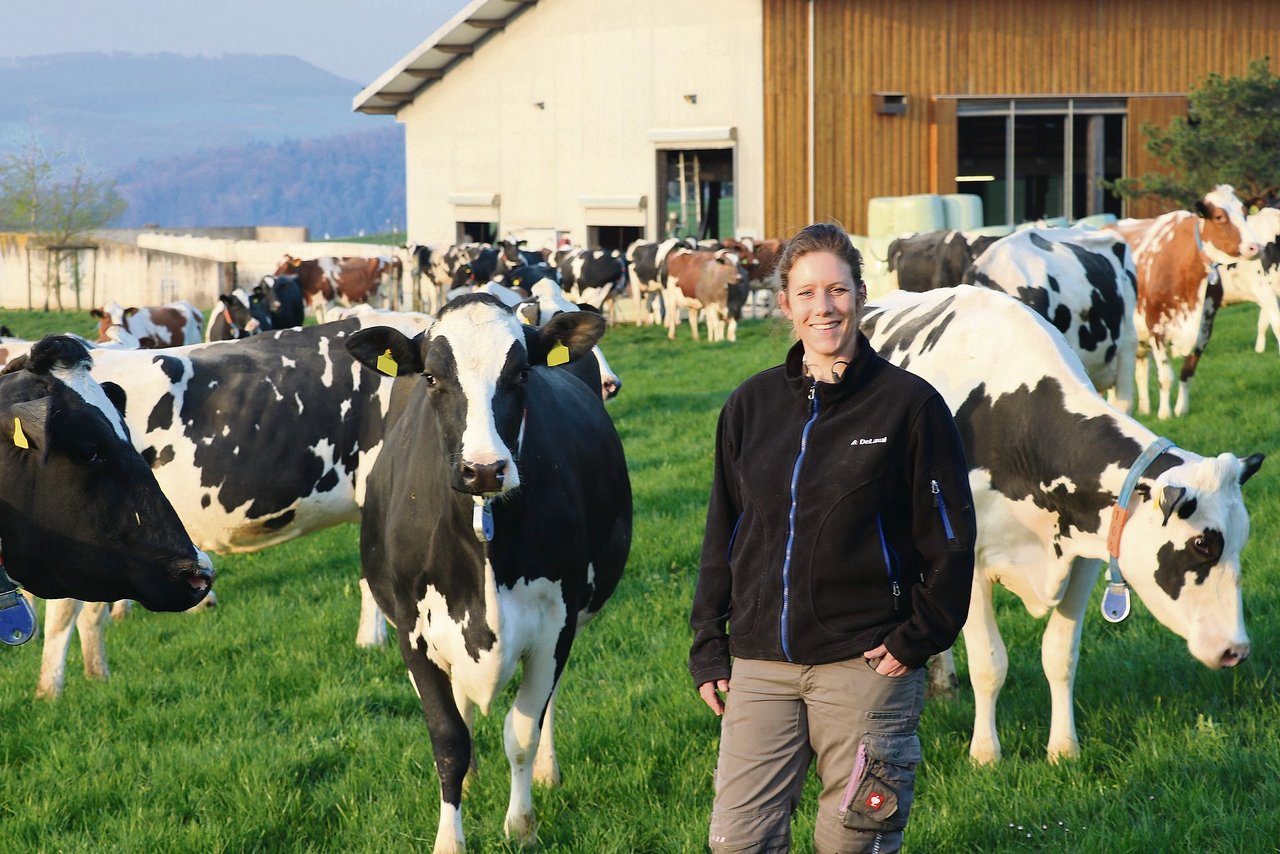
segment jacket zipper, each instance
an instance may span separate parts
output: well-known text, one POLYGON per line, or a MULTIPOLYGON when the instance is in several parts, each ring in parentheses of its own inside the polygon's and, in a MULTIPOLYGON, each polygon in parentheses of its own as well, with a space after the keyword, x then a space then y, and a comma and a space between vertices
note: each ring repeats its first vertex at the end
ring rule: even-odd
POLYGON ((900 609, 900 597, 901 593, 896 565, 892 559, 883 526, 881 514, 877 513, 877 525, 884 561, 894 600, 895 611, 900 609))
POLYGON ((790 504, 788 522, 788 534, 782 571, 782 591, 783 599, 780 620, 781 644, 785 659, 792 662, 789 645, 789 570, 796 530, 796 521, 798 479, 807 447, 807 440, 811 429, 818 415, 819 405, 816 396, 816 378, 811 384, 808 397, 811 403, 811 414, 802 431, 800 448, 793 469, 790 490, 790 504))
POLYGON ((957 541, 948 515, 944 498, 937 480, 931 480, 931 490, 934 496, 934 503, 939 513, 944 530, 948 543, 954 545, 957 541))
POLYGON ((731 564, 731 557, 735 542, 742 522, 745 515, 745 511, 740 514, 735 523, 729 542, 726 554, 726 564, 731 564))

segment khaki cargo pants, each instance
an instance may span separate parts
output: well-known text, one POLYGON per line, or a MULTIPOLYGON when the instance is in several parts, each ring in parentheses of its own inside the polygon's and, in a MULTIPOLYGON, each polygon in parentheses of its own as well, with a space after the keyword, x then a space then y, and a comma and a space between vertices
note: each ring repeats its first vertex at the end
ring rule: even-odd
POLYGON ((915 766, 920 760, 920 745, 916 731, 924 699, 925 673, 922 668, 902 677, 883 677, 863 658, 812 667, 781 662, 736 659, 722 727, 709 841, 712 852, 786 852, 791 846, 791 817, 800 798, 809 764, 814 757, 822 784, 814 841, 817 854, 844 852, 895 852, 900 849, 914 789, 915 766))

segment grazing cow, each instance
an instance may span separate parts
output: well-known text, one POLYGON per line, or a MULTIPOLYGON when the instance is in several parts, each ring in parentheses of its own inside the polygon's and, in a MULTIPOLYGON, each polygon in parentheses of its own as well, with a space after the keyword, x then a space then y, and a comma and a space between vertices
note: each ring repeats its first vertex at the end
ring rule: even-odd
POLYGON ((1180 448, 1152 449, 1158 436, 1098 398, 1078 359, 1048 323, 1006 294, 963 286, 920 294, 894 293, 867 305, 861 329, 882 357, 927 379, 942 394, 955 415, 965 448, 978 523, 977 564, 964 639, 975 697, 975 728, 969 754, 979 762, 995 762, 1001 754, 995 727, 995 703, 1008 668, 991 602, 995 582, 1014 592, 1034 616, 1050 615, 1042 642, 1042 661, 1051 692, 1050 758, 1078 755, 1072 693, 1085 610, 1104 561, 1117 554, 1116 586, 1104 600, 1113 620, 1127 611, 1129 584, 1158 620, 1187 641, 1190 654, 1210 668, 1232 667, 1250 653, 1241 601, 1241 553, 1249 534, 1249 519, 1240 488, 1263 462, 1261 454, 1239 459, 1229 453, 1207 458, 1180 448), (1131 501, 1121 501, 1126 482, 1134 483, 1131 501))
MULTIPOLYGON (((197 549, 142 458, 132 445, 120 411, 120 389, 95 382, 89 373, 89 349, 68 336, 50 336, 35 343, 26 357, 9 365, 0 379, 0 473, 5 501, 0 506, 0 537, 4 551, 4 569, 33 595, 53 599, 70 596, 103 601, 132 597, 151 610, 182 611, 200 602, 211 588, 214 572, 207 556, 197 549)), ((12 632, 14 609, 27 606, 10 590, 0 623, 12 632)))
POLYGON ((1182 416, 1189 412, 1189 384, 1210 338, 1214 318, 1224 299, 1219 266, 1256 257, 1260 249, 1246 221, 1243 206, 1230 185, 1219 185, 1196 203, 1196 214, 1177 210, 1149 220, 1125 220, 1107 227, 1124 237, 1133 252, 1138 279, 1138 299, 1136 317, 1139 345, 1136 374, 1140 414, 1150 413, 1147 350, 1155 359, 1160 390, 1158 417, 1165 420, 1171 415, 1172 358, 1183 357, 1175 415, 1182 416))
POLYGON ((621 444, 598 396, 564 373, 545 367, 560 358, 584 355, 605 331, 602 317, 588 312, 561 314, 541 328, 521 325, 512 311, 487 294, 474 294, 447 305, 430 331, 411 339, 391 329, 370 329, 354 335, 347 346, 365 366, 398 374, 383 454, 370 475, 361 530, 363 576, 396 627, 400 650, 426 719, 442 791, 435 852, 455 852, 464 849, 461 804, 463 780, 473 760, 470 727, 476 707, 485 714, 520 665, 522 678, 504 728, 512 784, 504 831, 524 844, 535 839, 531 780, 556 784, 560 778, 553 751, 553 698, 577 631, 599 611, 617 586, 629 551, 632 517, 631 491, 621 444))
POLYGON ((630 274, 630 286, 634 305, 636 325, 656 325, 663 322, 665 313, 662 298, 664 287, 662 272, 667 255, 678 246, 687 246, 682 239, 670 238, 659 243, 637 240, 628 247, 625 256, 630 274))
POLYGON ((1058 229, 1027 229, 997 240, 975 260, 964 276, 966 282, 1003 291, 1028 305, 1060 331, 1081 360, 1096 389, 1111 390, 1114 404, 1123 412, 1131 412, 1137 342, 1134 314, 1136 299, 1136 271, 1127 244, 1115 234, 1094 229, 1062 228, 1058 229))
POLYGON ((269 295, 269 287, 260 282, 252 292, 237 287, 232 293, 218 296, 222 308, 211 315, 205 334, 205 341, 233 340, 247 337, 272 328, 269 295))
POLYGON ((271 306, 269 316, 271 329, 277 330, 302 327, 305 317, 305 303, 298 276, 291 274, 265 276, 258 286, 266 289, 271 293, 267 303, 271 306))
POLYGON ((100 309, 94 308, 89 314, 99 320, 97 343, 110 343, 131 349, 157 349, 195 344, 202 341, 203 314, 188 301, 179 301, 156 307, 125 308, 112 301, 100 309))
MULTIPOLYGON (((93 350, 93 377, 120 386, 127 397, 126 418, 132 440, 199 548, 219 552, 251 552, 338 524, 358 520, 368 471, 380 448, 391 385, 365 373, 342 346, 345 340, 362 327, 390 324, 410 335, 426 327, 428 319, 406 315, 374 315, 295 330, 278 330, 245 339, 192 346, 166 352, 93 350)), ((47 614, 45 623, 64 627, 56 636, 47 636, 37 695, 51 697, 61 693, 71 622, 65 613, 47 614)), ((105 647, 99 609, 87 608, 78 626, 82 645, 104 669, 88 675, 105 675, 105 647)), ((366 589, 362 589, 362 612, 356 643, 365 647, 385 642, 385 625, 366 589)))
POLYGON ((1264 208, 1257 213, 1247 216, 1248 224, 1260 246, 1257 258, 1224 264, 1221 268, 1225 305, 1247 302, 1255 303, 1260 307, 1254 351, 1262 354, 1266 348, 1266 333, 1268 326, 1280 344, 1280 246, 1280 209, 1264 208))
POLYGON ((668 338, 674 340, 680 308, 687 308, 693 340, 698 340, 698 313, 706 313, 709 342, 725 338, 725 321, 727 317, 727 339, 736 342, 736 324, 749 292, 746 276, 737 254, 729 250, 690 250, 681 248, 669 253, 665 260, 665 286, 668 338))
POLYGON ((890 288, 896 280, 896 287, 904 291, 919 292, 967 283, 963 276, 974 260, 999 238, 993 236, 973 234, 955 230, 945 230, 907 235, 891 242, 888 251, 888 264, 890 288))
POLYGON ((399 259, 354 257, 326 257, 302 261, 287 255, 275 271, 275 275, 288 274, 296 275, 306 304, 312 307, 318 322, 324 322, 325 309, 335 300, 344 306, 371 301, 376 294, 384 273, 394 273, 399 266, 399 259))
POLYGON ((556 268, 559 274, 561 285, 573 302, 589 304, 604 312, 613 307, 615 297, 625 289, 627 282, 627 264, 616 251, 612 252, 601 249, 573 248, 567 252, 557 253, 556 268))

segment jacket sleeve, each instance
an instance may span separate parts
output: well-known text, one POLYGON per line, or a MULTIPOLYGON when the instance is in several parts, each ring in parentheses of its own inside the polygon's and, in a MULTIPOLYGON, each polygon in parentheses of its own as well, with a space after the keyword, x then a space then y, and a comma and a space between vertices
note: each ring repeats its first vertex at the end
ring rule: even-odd
POLYGON ((717 432, 713 475, 698 579, 689 620, 694 634, 689 659, 689 669, 695 685, 730 677, 730 664, 728 625, 732 592, 732 579, 728 556, 733 534, 742 509, 735 467, 736 447, 730 426, 733 403, 732 398, 721 411, 717 432))
POLYGON ((967 617, 974 566, 976 521, 963 447, 957 426, 943 399, 936 392, 918 409, 913 426, 906 471, 911 505, 912 532, 915 548, 924 561, 922 577, 912 587, 913 616, 886 636, 885 645, 895 658, 911 667, 923 667, 929 657, 952 647, 967 617))

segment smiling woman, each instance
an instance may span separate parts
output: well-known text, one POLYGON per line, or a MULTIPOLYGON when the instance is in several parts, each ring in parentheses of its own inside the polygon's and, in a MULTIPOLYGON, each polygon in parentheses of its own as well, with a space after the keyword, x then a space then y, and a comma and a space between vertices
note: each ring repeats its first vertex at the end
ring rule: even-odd
POLYGON ((818 222, 791 239, 779 263, 779 303, 798 337, 784 364, 751 377, 731 395, 721 414, 699 579, 692 609, 691 675, 704 703, 723 717, 710 836, 712 851, 783 850, 790 846, 791 818, 813 758, 822 786, 814 836, 815 851, 899 851, 913 798, 926 659, 952 646, 966 617, 973 569, 975 522, 960 436, 944 400, 927 382, 880 359, 858 328, 866 295, 859 255, 842 228, 818 222))

